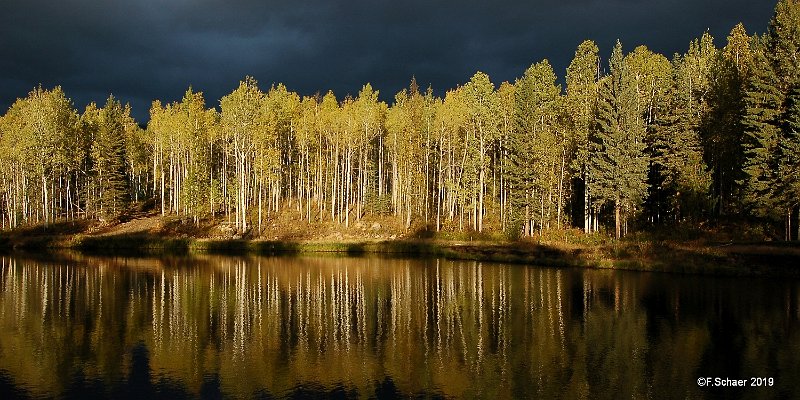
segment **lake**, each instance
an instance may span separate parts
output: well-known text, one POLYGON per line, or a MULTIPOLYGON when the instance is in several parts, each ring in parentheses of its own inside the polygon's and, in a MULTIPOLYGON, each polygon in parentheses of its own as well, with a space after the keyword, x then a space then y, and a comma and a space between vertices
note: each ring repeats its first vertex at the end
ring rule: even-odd
POLYGON ((229 398, 625 398, 800 398, 800 281, 785 279, 729 278, 599 270, 562 269, 438 259, 315 256, 301 257, 239 257, 208 255, 153 258, 95 257, 70 254, 58 256, 0 256, 0 398, 229 398))

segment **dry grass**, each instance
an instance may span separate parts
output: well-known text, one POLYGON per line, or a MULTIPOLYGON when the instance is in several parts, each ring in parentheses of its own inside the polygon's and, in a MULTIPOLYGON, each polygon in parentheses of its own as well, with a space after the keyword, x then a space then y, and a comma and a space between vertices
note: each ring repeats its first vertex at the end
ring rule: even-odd
MULTIPOLYGON (((578 230, 547 230, 525 240, 509 241, 500 233, 455 232, 451 231, 434 232, 431 226, 419 223, 406 228, 403 220, 389 215, 365 218, 345 226, 333 221, 307 222, 295 209, 286 209, 280 213, 265 216, 259 231, 257 223, 247 233, 236 232, 231 223, 223 218, 197 220, 140 212, 129 216, 126 220, 104 223, 76 221, 30 227, 0 234, 0 248, 75 248, 94 251, 121 252, 129 250, 136 254, 151 252, 245 252, 270 253, 339 252, 350 254, 373 253, 399 253, 550 266, 570 266, 642 270, 661 272, 799 276, 800 244, 759 241, 744 242, 722 241, 734 236, 705 228, 682 227, 634 234, 621 241, 615 241, 602 234, 586 235, 578 230)), ((750 232, 743 237, 758 237, 750 232)))

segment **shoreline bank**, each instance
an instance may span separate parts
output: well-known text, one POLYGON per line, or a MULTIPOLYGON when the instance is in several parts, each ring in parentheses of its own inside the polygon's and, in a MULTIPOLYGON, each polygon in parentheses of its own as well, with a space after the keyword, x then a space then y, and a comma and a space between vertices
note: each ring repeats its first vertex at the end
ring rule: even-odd
POLYGON ((585 245, 555 242, 551 243, 477 241, 473 242, 426 239, 319 241, 220 239, 204 239, 173 237, 147 234, 95 235, 16 236, 0 235, 0 249, 9 254, 19 251, 54 251, 68 249, 86 254, 140 256, 187 254, 218 254, 293 255, 323 253, 334 253, 355 256, 371 254, 404 255, 556 267, 565 267, 729 276, 800 277, 800 246, 793 243, 773 242, 729 243, 718 245, 702 245, 665 241, 623 241, 599 245, 585 245))

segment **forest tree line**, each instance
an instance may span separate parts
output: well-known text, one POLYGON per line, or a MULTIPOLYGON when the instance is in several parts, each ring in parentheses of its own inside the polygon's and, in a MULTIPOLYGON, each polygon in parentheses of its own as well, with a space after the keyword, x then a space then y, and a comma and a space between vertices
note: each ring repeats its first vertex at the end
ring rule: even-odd
POLYGON ((0 120, 0 209, 3 228, 73 219, 110 219, 124 212, 132 202, 153 201, 162 215, 180 215, 197 221, 211 217, 227 218, 238 231, 259 234, 273 214, 292 208, 306 221, 333 221, 347 226, 368 215, 395 215, 408 226, 420 221, 433 230, 505 231, 512 237, 574 226, 593 233, 606 226, 618 238, 634 226, 698 222, 746 216, 784 222, 787 239, 796 238, 800 183, 800 4, 795 0, 779 0, 765 35, 749 35, 741 24, 734 27, 720 49, 708 32, 689 43, 688 50, 669 59, 642 46, 626 53, 618 40, 606 62, 601 59, 597 45, 589 39, 578 46, 562 87, 547 59, 532 65, 513 83, 494 84, 482 71, 441 97, 414 82, 396 94, 391 105, 379 100, 379 92, 366 83, 356 97, 337 98, 333 92, 302 97, 279 83, 264 90, 249 76, 211 108, 201 93, 189 88, 180 101, 166 104, 154 100, 144 130, 131 116, 131 110, 111 95, 104 106, 90 104, 80 113, 59 86, 51 90, 38 87, 14 103, 0 120))

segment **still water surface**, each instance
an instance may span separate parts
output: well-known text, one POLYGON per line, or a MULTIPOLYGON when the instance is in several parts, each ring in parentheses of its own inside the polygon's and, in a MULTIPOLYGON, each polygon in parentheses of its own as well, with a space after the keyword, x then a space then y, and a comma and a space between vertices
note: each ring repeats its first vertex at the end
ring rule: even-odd
POLYGON ((58 258, 0 257, 0 397, 48 398, 219 398, 304 398, 308 397, 367 398, 704 398, 709 397, 800 398, 800 282, 793 280, 740 279, 606 271, 551 269, 525 266, 441 260, 316 257, 281 257, 103 258, 72 255, 58 258), (719 389, 698 386, 699 377, 773 378, 773 386, 719 389))

